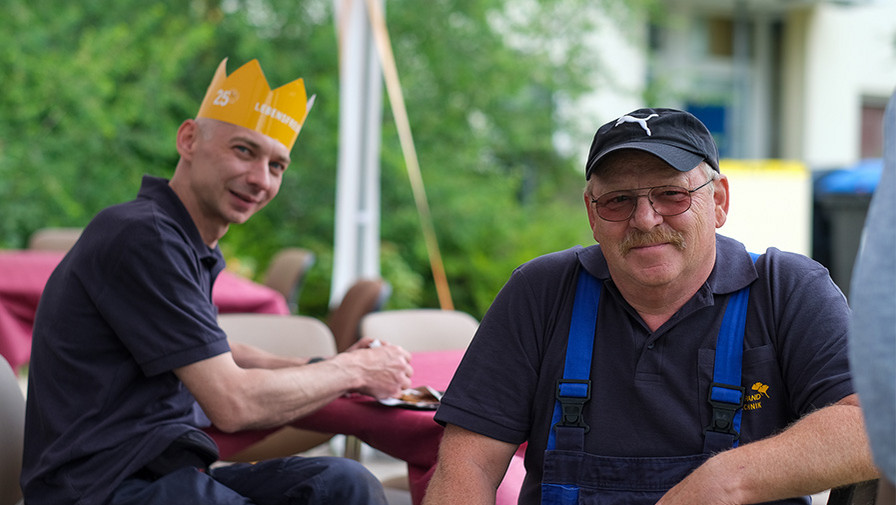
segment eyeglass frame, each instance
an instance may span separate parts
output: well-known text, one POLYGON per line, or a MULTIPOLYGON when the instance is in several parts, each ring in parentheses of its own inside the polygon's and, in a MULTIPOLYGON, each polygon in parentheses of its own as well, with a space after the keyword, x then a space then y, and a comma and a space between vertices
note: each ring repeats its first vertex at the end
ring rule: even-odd
POLYGON ((609 222, 621 222, 629 220, 634 214, 637 208, 637 199, 643 197, 647 198, 652 210, 657 214, 664 217, 670 217, 680 215, 688 211, 692 205, 692 194, 716 180, 716 177, 710 177, 706 182, 692 189, 681 186, 673 185, 663 185, 651 187, 635 188, 628 190, 616 190, 604 193, 595 198, 591 197, 591 203, 595 205, 595 213, 603 220, 609 222), (613 220, 605 218, 600 212, 601 207, 597 206, 598 200, 602 197, 612 193, 621 192, 638 192, 646 190, 646 193, 635 194, 635 203, 633 203, 630 214, 626 218, 613 220), (679 188, 686 191, 688 195, 688 206, 680 212, 672 214, 665 214, 661 213, 654 207, 654 203, 649 196, 652 191, 661 188, 679 188))

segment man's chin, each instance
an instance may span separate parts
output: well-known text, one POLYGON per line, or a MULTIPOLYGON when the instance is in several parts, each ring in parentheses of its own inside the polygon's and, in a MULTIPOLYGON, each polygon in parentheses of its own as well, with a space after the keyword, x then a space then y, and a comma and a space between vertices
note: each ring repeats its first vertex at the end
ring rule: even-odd
POLYGON ((232 212, 223 216, 226 221, 228 225, 233 224, 244 224, 250 219, 254 212, 232 212))
POLYGON ((242 209, 231 209, 231 213, 227 216, 229 222, 233 224, 243 224, 250 220, 250 218, 256 214, 262 207, 255 206, 257 207, 242 209))

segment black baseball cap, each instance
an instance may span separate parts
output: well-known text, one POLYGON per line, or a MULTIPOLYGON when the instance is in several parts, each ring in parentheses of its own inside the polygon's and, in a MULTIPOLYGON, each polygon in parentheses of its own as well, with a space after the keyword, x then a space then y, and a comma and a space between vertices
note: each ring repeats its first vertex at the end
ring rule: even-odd
POLYGON ((705 161, 718 172, 719 168, 717 147, 709 131, 701 121, 688 112, 666 108, 642 108, 629 113, 605 124, 598 129, 593 140, 586 165, 586 181, 601 161, 610 153, 623 149, 635 149, 651 153, 681 172, 686 172, 696 167, 701 161, 705 161))

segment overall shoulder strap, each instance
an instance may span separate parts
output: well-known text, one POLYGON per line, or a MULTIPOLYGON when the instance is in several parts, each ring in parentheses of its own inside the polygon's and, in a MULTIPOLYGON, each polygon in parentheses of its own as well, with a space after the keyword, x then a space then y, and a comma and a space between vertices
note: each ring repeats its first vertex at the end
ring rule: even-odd
MULTIPOLYGON (((745 329, 747 309, 750 289, 749 285, 731 295, 726 307, 717 341, 712 382, 710 386, 708 401, 712 407, 712 416, 710 425, 705 428, 704 453, 709 454, 737 446, 740 434, 741 420, 745 394, 745 388, 741 386, 742 374, 743 341, 745 329)), ((759 256, 754 253, 750 253, 754 263, 759 256)))
POLYGON ((563 378, 557 383, 555 404, 548 441, 547 450, 559 449, 584 450, 584 435, 589 429, 582 416, 583 405, 591 398, 591 384, 590 375, 595 331, 601 288, 601 282, 582 268, 579 273, 571 320, 563 378))

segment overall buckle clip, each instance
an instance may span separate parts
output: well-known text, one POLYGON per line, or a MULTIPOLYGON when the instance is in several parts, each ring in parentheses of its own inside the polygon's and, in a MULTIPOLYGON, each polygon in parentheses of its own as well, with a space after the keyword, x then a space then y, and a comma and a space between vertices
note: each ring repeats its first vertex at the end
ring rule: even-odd
POLYGON ((556 426, 571 427, 583 427, 586 433, 591 429, 584 421, 583 412, 583 405, 591 399, 591 380, 561 379, 557 382, 556 399, 561 403, 561 417, 556 426))
POLYGON ((733 435, 735 440, 739 439, 740 433, 735 429, 734 420, 736 413, 744 406, 745 388, 741 386, 736 386, 714 382, 710 385, 708 401, 712 407, 712 418, 709 426, 705 428, 704 432, 709 431, 726 434, 733 435))

